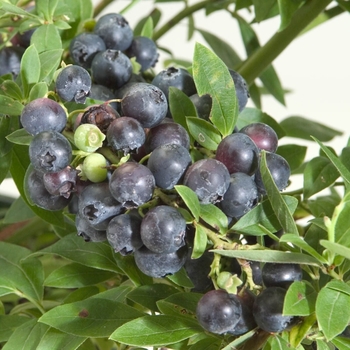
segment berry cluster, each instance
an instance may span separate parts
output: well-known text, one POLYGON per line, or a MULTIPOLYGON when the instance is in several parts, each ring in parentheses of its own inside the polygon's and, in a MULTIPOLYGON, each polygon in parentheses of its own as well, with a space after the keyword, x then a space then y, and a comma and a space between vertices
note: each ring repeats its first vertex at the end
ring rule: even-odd
MULTIPOLYGON (((25 178, 25 190, 29 201, 38 207, 53 211, 67 208, 75 217, 77 232, 87 241, 96 242, 107 241, 117 253, 124 255, 133 254, 138 268, 149 277, 161 278, 185 268, 197 291, 206 292, 197 307, 197 318, 204 329, 214 333, 240 335, 258 326, 269 332, 280 332, 294 324, 295 318, 281 316, 285 290, 293 280, 301 279, 300 267, 265 264, 261 273, 265 289, 257 296, 245 290, 236 295, 221 289, 214 290, 208 276, 213 255, 207 251, 197 260, 191 259, 193 223, 189 223, 184 214, 186 207, 175 187, 181 185, 193 192, 201 205, 214 205, 225 214, 231 223, 235 223, 253 208, 266 193, 259 166, 261 150, 266 153, 266 164, 279 191, 287 188, 291 170, 286 160, 276 153, 278 142, 277 134, 269 125, 259 122, 251 123, 223 138, 215 151, 199 152, 200 147, 185 127, 173 120, 169 104, 170 88, 176 88, 186 95, 196 111, 198 117, 210 123, 213 100, 209 94, 198 95, 193 76, 184 68, 169 67, 150 78, 144 72, 155 66, 158 58, 157 47, 151 39, 141 36, 135 37, 127 21, 120 14, 112 13, 103 16, 97 21, 93 32, 80 34, 71 41, 69 52, 72 63, 58 70, 55 82, 56 100, 47 97, 35 99, 25 106, 21 115, 21 125, 33 137, 29 147, 30 165, 25 178), (64 103, 85 104, 90 98, 107 101, 102 104, 89 105, 82 111, 77 108, 68 114, 64 103), (140 66, 138 74, 133 73, 134 59, 140 66)), ((241 75, 232 70, 228 70, 234 83, 239 111, 245 109, 249 96, 247 85, 241 75)))

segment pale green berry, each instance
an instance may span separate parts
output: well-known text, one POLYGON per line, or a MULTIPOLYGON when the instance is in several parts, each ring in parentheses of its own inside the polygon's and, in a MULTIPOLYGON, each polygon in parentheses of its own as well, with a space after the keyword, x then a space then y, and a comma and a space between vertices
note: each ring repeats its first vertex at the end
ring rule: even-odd
POLYGON ((101 182, 105 180, 107 176, 107 167, 106 169, 107 164, 106 160, 104 156, 98 153, 92 153, 86 157, 85 158, 81 167, 82 173, 82 175, 92 182, 97 183, 97 182, 101 182))
POLYGON ((77 147, 81 150, 85 152, 95 152, 98 148, 102 147, 104 141, 106 137, 96 125, 92 124, 81 124, 76 130, 74 134, 74 142, 77 147))

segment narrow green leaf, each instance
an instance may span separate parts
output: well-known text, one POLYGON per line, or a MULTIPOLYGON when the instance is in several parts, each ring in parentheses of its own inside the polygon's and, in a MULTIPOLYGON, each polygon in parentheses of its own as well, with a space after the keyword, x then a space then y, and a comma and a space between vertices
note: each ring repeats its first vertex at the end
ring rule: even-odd
POLYGON ((197 342, 190 347, 189 350, 216 350, 220 349, 220 344, 221 342, 217 339, 213 337, 211 338, 207 337, 197 342))
POLYGON ((146 21, 143 26, 141 33, 141 36, 146 36, 144 37, 152 38, 153 34, 153 27, 154 29, 153 21, 152 17, 148 17, 146 21))
POLYGON ((52 50, 46 51, 39 54, 39 57, 41 65, 40 77, 40 81, 45 81, 48 85, 52 82, 54 74, 59 65, 60 64, 63 51, 62 49, 54 49, 52 50))
POLYGON ((320 243, 321 245, 329 250, 335 254, 345 257, 345 258, 350 260, 350 248, 346 247, 343 246, 337 243, 331 242, 327 240, 321 240, 320 243))
POLYGON ((0 315, 0 342, 4 342, 8 340, 14 331, 20 326, 28 321, 29 319, 28 317, 17 315, 0 315))
POLYGON ((233 48, 229 44, 219 37, 211 33, 200 29, 196 29, 200 33, 216 55, 221 58, 221 59, 227 66, 229 68, 233 69, 242 62, 239 56, 233 48))
POLYGON ((177 289, 169 285, 163 284, 157 283, 159 284, 154 284, 141 286, 135 289, 128 293, 127 298, 138 304, 143 306, 154 312, 159 312, 157 305, 158 301, 166 298, 172 294, 179 292, 177 289))
POLYGON ((19 128, 19 118, 7 116, 5 115, 0 115, 0 157, 2 157, 6 155, 11 151, 13 144, 7 140, 6 137, 7 136, 19 128))
POLYGON ((189 187, 182 185, 176 185, 175 188, 178 193, 192 214, 197 221, 199 220, 200 210, 200 205, 199 200, 195 192, 190 189, 189 187))
POLYGON ((6 139, 12 143, 20 145, 29 145, 33 138, 33 136, 28 133, 24 128, 20 128, 22 129, 18 129, 12 133, 6 136, 6 139))
POLYGON ((8 153, 2 156, 0 156, 0 184, 1 184, 8 174, 10 169, 12 156, 11 152, 8 153))
POLYGON ((342 332, 348 324, 350 320, 350 310, 348 306, 350 305, 350 295, 345 294, 336 290, 328 288, 327 285, 323 288, 322 288, 318 294, 316 302, 316 313, 319 327, 322 331, 328 341, 329 341, 342 332))
POLYGON ((210 150, 216 150, 218 145, 222 139, 219 131, 209 122, 203 119, 196 117, 186 117, 187 126, 190 133, 197 142, 202 146, 210 150))
POLYGON ((268 18, 269 18, 269 14, 276 2, 275 0, 269 0, 265 1, 253 0, 255 16, 255 20, 256 22, 260 22, 268 18))
POLYGON ((350 296, 350 285, 344 282, 345 281, 336 280, 332 280, 327 284, 327 288, 335 290, 348 295, 350 296))
POLYGON ((3 223, 8 224, 15 223, 23 221, 28 220, 35 217, 35 214, 22 198, 23 197, 18 197, 11 205, 7 212, 6 212, 5 216, 3 220, 3 223))
POLYGON ((315 266, 321 266, 318 260, 310 256, 300 253, 286 252, 274 250, 225 250, 215 249, 211 251, 220 255, 229 257, 234 258, 238 258, 248 260, 264 262, 283 263, 288 263, 303 264, 315 266))
POLYGON ((280 155, 286 159, 289 165, 292 172, 300 167, 303 163, 306 155, 307 149, 307 148, 308 147, 299 145, 293 144, 287 144, 279 146, 276 153, 280 155))
POLYGON ((192 282, 188 276, 185 269, 183 268, 182 268, 174 274, 166 276, 166 278, 172 282, 173 283, 181 287, 186 288, 193 288, 194 286, 192 282))
POLYGON ((302 5, 301 1, 280 0, 278 0, 279 9, 281 21, 279 31, 281 31, 285 29, 290 23, 292 17, 295 11, 302 5))
POLYGON ((44 284, 47 286, 61 288, 80 288, 85 286, 94 285, 100 283, 109 279, 115 276, 114 272, 92 268, 77 263, 73 263, 61 267, 55 270, 45 279, 44 284))
POLYGON ((43 82, 39 82, 32 87, 29 94, 29 101, 32 101, 36 99, 46 97, 48 92, 48 87, 47 83, 43 82))
POLYGON ((196 228, 193 248, 191 256, 192 259, 196 259, 202 256, 202 255, 206 249, 207 245, 207 241, 206 228, 200 225, 197 225, 196 228))
POLYGON ((12 80, 5 80, 0 86, 0 91, 5 95, 16 100, 20 101, 23 99, 23 95, 21 90, 17 83, 12 80))
POLYGON ((289 342, 280 336, 276 334, 274 335, 268 339, 268 346, 265 345, 263 349, 264 350, 270 349, 273 350, 290 350, 290 346, 289 342))
POLYGON ((315 307, 317 295, 317 293, 310 283, 305 281, 296 281, 291 284, 287 291, 285 298, 283 309, 283 315, 302 316, 306 316, 310 315, 315 311, 315 307))
POLYGON ((339 350, 349 350, 350 348, 350 339, 348 338, 339 336, 339 337, 332 339, 332 344, 334 344, 337 348, 339 350))
POLYGON ((265 151, 261 151, 261 159, 260 168, 261 174, 266 191, 272 207, 282 227, 286 233, 292 233, 298 235, 298 230, 295 223, 293 216, 286 202, 275 184, 270 172, 267 166, 266 161, 266 155, 265 151))
POLYGON ((300 344, 304 339, 309 334, 312 327, 314 327, 316 321, 317 321, 315 312, 309 315, 310 316, 303 317, 301 322, 300 322, 291 329, 289 339, 291 346, 301 350, 304 348, 300 348, 300 344))
POLYGON ((338 157, 333 154, 329 149, 327 146, 323 145, 321 141, 320 141, 314 137, 312 137, 319 145, 320 146, 322 150, 330 160, 337 169, 339 173, 343 179, 346 183, 348 186, 350 183, 350 172, 341 162, 338 157))
POLYGON ((35 46, 32 45, 27 48, 22 57, 21 62, 21 67, 20 72, 22 83, 24 87, 24 91, 26 96, 27 96, 29 92, 28 87, 32 84, 39 82, 40 78, 40 73, 41 65, 38 52, 35 46))
POLYGON ((303 250, 315 258, 321 262, 319 263, 327 263, 327 260, 312 247, 303 239, 301 237, 294 234, 283 234, 280 239, 280 242, 292 243, 295 246, 303 250))
POLYGON ((133 28, 134 36, 141 35, 142 30, 145 24, 150 16, 152 18, 153 26, 153 28, 156 27, 161 17, 161 12, 157 7, 153 8, 151 12, 140 20, 139 21, 133 28))
POLYGON ((56 254, 72 261, 90 267, 115 272, 120 272, 114 258, 111 246, 103 242, 94 243, 86 242, 80 237, 76 233, 72 233, 60 239, 60 240, 48 247, 35 253, 36 254, 56 254))
POLYGON ((77 289, 76 289, 72 292, 63 300, 62 304, 65 304, 83 300, 93 296, 99 295, 100 291, 99 287, 95 286, 87 286, 89 287, 84 287, 77 289))
POLYGON ((0 95, 1 114, 13 116, 17 116, 21 114, 23 107, 23 105, 19 102, 9 97, 2 95, 0 95))
POLYGON ((233 80, 229 72, 227 67, 223 61, 211 51, 203 45, 196 43, 193 61, 193 75, 197 89, 198 95, 209 94, 212 98, 212 110, 211 121, 224 137, 232 133, 238 116, 238 105, 233 80))
POLYGON ((36 12, 40 15, 44 17, 46 21, 52 21, 52 18, 56 8, 59 1, 60 0, 37 0, 36 3, 36 12))
POLYGON ((125 304, 106 299, 94 298, 89 298, 84 300, 55 307, 47 312, 39 318, 39 322, 46 324, 65 333, 83 337, 109 337, 114 330, 125 323, 144 315, 143 313, 125 304))
POLYGON ((40 340, 40 342, 36 350, 60 349, 61 350, 73 350, 78 349, 81 344, 88 338, 86 337, 80 337, 61 332, 55 329, 50 328, 40 340))
POLYGON ((0 263, 2 267, 2 273, 0 277, 0 286, 8 289, 20 296, 26 297, 30 300, 41 301, 43 294, 43 283, 44 275, 41 263, 38 259, 28 257, 31 252, 27 249, 10 243, 0 242, 0 263))
POLYGON ((190 318, 162 315, 158 315, 154 316, 145 316, 129 322, 118 328, 109 338, 121 343, 136 346, 164 346, 182 341, 194 335, 202 332, 202 329, 199 324, 189 319, 190 318))
POLYGON ((200 204, 200 216, 202 220, 203 220, 221 233, 223 234, 226 233, 228 225, 228 220, 226 215, 216 206, 212 204, 200 204))
POLYGON ((342 135, 342 132, 331 128, 325 125, 300 116, 292 116, 285 119, 280 122, 281 127, 285 130, 286 136, 298 138, 302 139, 311 140, 315 137, 316 138, 323 142, 331 141, 334 137, 342 135))

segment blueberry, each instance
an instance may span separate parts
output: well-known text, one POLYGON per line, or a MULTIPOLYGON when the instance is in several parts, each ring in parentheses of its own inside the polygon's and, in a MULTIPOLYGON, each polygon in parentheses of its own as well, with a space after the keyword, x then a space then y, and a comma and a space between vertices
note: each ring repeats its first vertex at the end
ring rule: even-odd
POLYGON ((262 269, 262 281, 266 287, 281 287, 286 289, 295 281, 300 281, 302 278, 302 270, 300 264, 276 263, 265 263, 262 269))
POLYGON ((25 130, 32 135, 35 135, 41 132, 52 130, 50 131, 62 132, 66 126, 67 120, 67 114, 59 103, 48 98, 38 98, 28 103, 23 109, 20 117, 21 123, 25 130))
POLYGON ((8 47, 3 47, 0 51, 0 76, 7 74, 12 74, 13 78, 15 79, 18 75, 20 71, 20 65, 22 56, 25 50, 25 49, 19 46, 10 46, 8 47))
POLYGON ((108 13, 108 14, 101 16, 97 21, 94 29, 94 33, 100 36, 103 40, 108 50, 109 49, 124 51, 131 45, 133 38, 133 32, 129 24, 123 16, 117 13, 108 13))
POLYGON ((61 134, 57 132, 53 131, 43 131, 34 136, 29 146, 29 155, 31 162, 36 170, 47 173, 48 172, 57 172, 66 168, 69 164, 71 160, 72 156, 72 149, 70 144, 68 140, 61 134))
POLYGON ((106 46, 104 42, 101 37, 95 34, 91 33, 81 33, 72 39, 69 47, 69 51, 73 61, 75 65, 79 65, 88 70, 91 66, 93 57, 99 52, 106 50, 106 46))
POLYGON ((56 81, 56 91, 60 98, 64 101, 73 101, 77 103, 85 103, 86 98, 89 94, 91 87, 91 78, 87 70, 80 66, 76 65, 71 65, 62 69, 58 75, 56 81))
MULTIPOLYGON (((116 97, 113 91, 107 87, 103 85, 97 84, 92 83, 89 96, 91 99, 103 101, 109 101, 116 98, 116 97)), ((111 102, 110 105, 114 110, 117 110, 117 102, 111 102)))
POLYGON ((247 103, 250 96, 247 84, 243 77, 237 72, 231 69, 229 69, 230 74, 234 82, 236 93, 237 98, 239 106, 239 111, 241 112, 245 107, 247 103))
POLYGON ((212 290, 203 295, 197 305, 196 313, 198 321, 203 328, 208 331, 217 334, 223 334, 234 328, 234 327, 239 321, 242 315, 242 309, 240 301, 236 295, 228 293, 224 290, 212 290))
POLYGON ((122 100, 121 105, 122 114, 126 116, 134 118, 139 121, 144 128, 151 128, 159 124, 166 117, 168 106, 166 98, 163 92, 157 87, 151 84, 145 83, 136 83, 129 87, 122 100))
POLYGON ((75 223, 77 231, 77 234, 83 238, 86 242, 101 242, 106 241, 107 237, 106 236, 106 231, 104 230, 99 230, 95 228, 90 224, 89 220, 77 214, 75 218, 75 223))
POLYGON ((155 180, 153 175, 147 167, 139 163, 127 162, 115 169, 110 179, 109 185, 111 193, 116 200, 121 203, 126 208, 132 208, 137 207, 149 201, 152 197, 155 186, 155 180))
POLYGON ((219 202, 221 201, 229 186, 230 182, 230 175, 225 165, 216 159, 209 158, 199 160, 192 164, 187 170, 184 177, 183 184, 193 190, 197 195, 201 203, 206 204, 219 202))
POLYGON ((131 58, 131 57, 135 57, 137 62, 141 65, 141 71, 144 71, 152 67, 154 67, 158 60, 159 54, 157 50, 157 46, 153 40, 147 37, 143 36, 135 36, 130 46, 126 51, 127 56, 131 58))
POLYGON ((212 99, 210 95, 208 94, 204 94, 200 96, 197 94, 195 94, 190 96, 190 98, 196 108, 198 117, 203 119, 208 120, 211 114, 212 104, 212 99))
POLYGON ((132 66, 129 58, 125 54, 118 50, 107 49, 108 50, 97 53, 93 59, 91 67, 91 73, 92 79, 94 83, 103 85, 111 89, 117 89, 123 86, 130 79, 132 72, 132 66))
POLYGON ((187 246, 185 245, 175 252, 169 253, 157 253, 153 252, 144 246, 134 252, 135 263, 142 272, 148 276, 155 278, 161 278, 170 275, 174 274, 180 270, 183 266, 185 262, 186 258, 187 250, 187 246))
POLYGON ((165 205, 159 205, 149 210, 142 220, 140 233, 143 244, 152 251, 158 253, 171 253, 176 251, 185 244, 185 238, 186 222, 180 212, 175 208, 165 205))

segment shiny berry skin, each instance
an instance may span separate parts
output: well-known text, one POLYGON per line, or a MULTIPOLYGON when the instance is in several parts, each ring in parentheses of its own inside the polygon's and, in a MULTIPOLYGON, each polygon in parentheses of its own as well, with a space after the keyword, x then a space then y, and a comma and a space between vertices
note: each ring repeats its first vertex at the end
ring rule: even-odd
POLYGON ((224 195, 223 199, 220 203, 220 207, 226 215, 231 217, 238 218, 242 216, 252 209, 257 202, 258 196, 258 191, 255 183, 251 176, 243 173, 233 173, 230 177, 230 184, 228 189, 224 195))
POLYGON ((263 284, 267 287, 281 287, 286 289, 295 281, 301 281, 302 277, 302 270, 300 264, 276 263, 265 263, 262 269, 262 276, 263 284))
POLYGON ((158 60, 159 54, 157 50, 157 46, 153 40, 147 37, 143 36, 135 36, 130 46, 126 51, 127 56, 131 58, 131 57, 135 57, 136 61, 141 65, 141 71, 144 71, 152 67, 154 67, 158 60))
POLYGON ((264 123, 257 122, 249 124, 242 128, 239 132, 243 133, 249 136, 254 142, 260 150, 265 150, 273 153, 277 150, 278 144, 278 137, 275 131, 268 125, 264 123))
MULTIPOLYGON (((271 174, 273 180, 278 190, 282 191, 288 186, 288 182, 291 174, 291 170, 287 160, 283 157, 277 154, 269 152, 266 152, 266 163, 267 167, 271 174)), ((258 170, 255 175, 254 181, 256 182, 258 190, 260 194, 265 195, 266 193, 265 187, 261 175, 260 170, 258 170)))
POLYGON ((107 233, 107 240, 114 250, 124 256, 129 254, 140 248, 143 244, 140 234, 141 218, 136 213, 131 212, 129 213, 121 214, 114 217, 109 223, 106 231, 107 233))
POLYGON ((50 131, 62 132, 66 126, 67 120, 67 115, 65 111, 60 104, 55 101, 48 98, 39 98, 30 102, 23 108, 20 119, 22 125, 25 130, 32 135, 35 135, 41 132, 52 130, 50 131))
POLYGON ((101 183, 97 183, 89 184, 79 195, 78 210, 79 208, 79 215, 89 221, 90 224, 96 227, 96 225, 100 224, 106 220, 110 219, 116 215, 120 214, 123 210, 121 204, 113 198, 109 190, 109 185, 106 181, 101 183))
POLYGON ((185 240, 186 221, 178 210, 172 207, 165 205, 159 205, 149 210, 142 220, 140 233, 142 241, 147 248, 156 253, 171 253, 176 251, 185 244, 184 238, 185 240))
POLYGON ((125 155, 131 152, 131 151, 135 151, 144 144, 146 138, 144 129, 140 123, 136 119, 128 117, 120 117, 112 122, 108 128, 106 136, 108 143, 114 150, 119 151, 119 150, 123 151, 125 155))
POLYGON ((106 231, 104 230, 99 230, 93 227, 87 219, 77 214, 75 218, 75 223, 77 231, 78 236, 80 236, 87 242, 101 242, 106 241, 107 237, 106 236, 106 231))
POLYGON ((136 265, 142 272, 148 276, 155 278, 161 278, 166 276, 171 275, 179 271, 183 266, 185 262, 187 253, 187 246, 185 245, 179 249, 175 252, 169 253, 157 253, 153 252, 144 246, 134 252, 134 256, 136 265))
POLYGON ((252 176, 257 170, 259 162, 259 150, 255 144, 250 137, 242 133, 234 133, 224 137, 219 144, 217 149, 215 158, 223 163, 227 168, 230 174, 238 172, 242 172, 252 176))
POLYGON ((224 290, 212 290, 203 295, 197 305, 196 314, 199 324, 206 330, 212 333, 218 334, 222 334, 227 332, 235 326, 240 320, 242 313, 241 303, 236 295, 228 293, 224 290))
POLYGON ((155 180, 153 175, 147 167, 139 163, 127 162, 115 169, 110 179, 109 185, 112 196, 125 207, 129 209, 137 207, 145 203, 151 199, 155 188, 155 180))
POLYGON ((20 65, 22 56, 25 50, 21 47, 17 46, 10 46, 8 47, 3 47, 0 51, 0 76, 7 74, 12 74, 13 78, 15 79, 18 75, 20 71, 20 65))
POLYGON ((72 157, 72 149, 68 140, 60 133, 53 131, 43 131, 34 136, 29 146, 29 154, 30 160, 36 170, 46 173, 50 172, 54 173, 64 169, 69 165, 72 157))
POLYGON ((43 176, 43 182, 46 189, 50 194, 55 195, 59 195, 68 198, 70 197, 72 193, 76 191, 75 187, 78 175, 78 171, 70 166, 67 167, 58 172, 52 173, 45 173, 43 176))
POLYGON ((56 81, 56 89, 57 93, 62 100, 67 102, 72 101, 78 103, 85 103, 86 99, 89 94, 92 84, 90 75, 86 69, 80 66, 76 65, 70 65, 62 69, 58 75, 56 81))
POLYGON ((154 149, 149 158, 147 164, 147 166, 151 171, 155 178, 156 184, 159 187, 165 189, 173 189, 181 180, 187 168, 191 165, 192 161, 189 151, 184 147, 180 145, 176 144, 165 144, 154 149))
POLYGON ((196 108, 198 117, 202 119, 209 120, 210 114, 211 114, 212 104, 212 99, 210 95, 209 94, 205 94, 200 96, 197 94, 195 94, 190 96, 190 98, 196 108))
POLYGON ((31 164, 27 169, 24 180, 24 191, 26 196, 28 200, 31 204, 46 210, 52 211, 56 211, 64 209, 70 203, 70 198, 62 197, 64 196, 50 194, 45 188, 43 178, 43 174, 35 171, 31 164))
POLYGON ((128 89, 121 102, 121 107, 122 115, 134 118, 139 121, 144 128, 151 128, 159 124, 166 117, 168 106, 166 98, 163 92, 157 87, 151 84, 145 83, 135 83, 128 89))
POLYGON ((199 160, 192 164, 187 170, 184 177, 183 185, 187 186, 193 190, 197 194, 199 201, 203 204, 215 203, 221 201, 229 186, 230 182, 230 175, 224 164, 215 159, 208 158, 199 160))
MULTIPOLYGON (((89 96, 91 99, 103 101, 108 101, 116 98, 116 97, 113 91, 107 87, 103 85, 92 83, 92 84, 89 96)), ((117 102, 113 102, 109 105, 115 110, 117 110, 117 102)))
POLYGON ((169 87, 174 87, 180 90, 188 96, 190 96, 196 93, 196 89, 193 78, 190 74, 186 69, 181 68, 170 67, 158 73, 154 78, 151 83, 161 89, 164 93, 168 100, 169 94, 169 87))
POLYGON ((106 45, 107 49, 111 49, 123 51, 127 49, 131 45, 133 38, 133 32, 129 24, 123 16, 117 13, 109 13, 102 16, 98 19, 94 28, 94 33, 102 38, 106 45))
POLYGON ((247 84, 243 77, 237 72, 231 69, 229 69, 230 74, 234 82, 236 93, 237 99, 239 106, 239 112, 241 112, 245 107, 247 103, 250 96, 247 84))
POLYGON ((92 79, 95 84, 100 84, 105 86, 111 89, 117 89, 123 86, 130 79, 132 72, 132 66, 129 58, 125 54, 118 50, 107 49, 106 51, 98 52, 94 57, 91 67, 91 73, 92 79))
POLYGON ((259 327, 263 330, 267 332, 274 333, 278 333, 289 329, 296 324, 298 318, 291 316, 285 316, 282 314, 283 310, 284 300, 286 293, 286 289, 279 287, 270 287, 263 290, 256 298, 253 307, 253 315, 256 322, 259 327))

